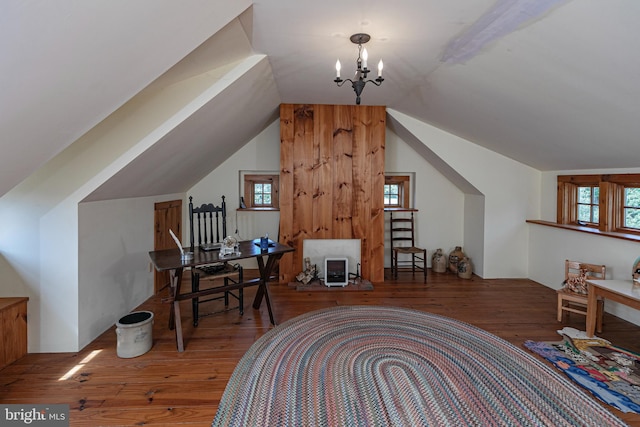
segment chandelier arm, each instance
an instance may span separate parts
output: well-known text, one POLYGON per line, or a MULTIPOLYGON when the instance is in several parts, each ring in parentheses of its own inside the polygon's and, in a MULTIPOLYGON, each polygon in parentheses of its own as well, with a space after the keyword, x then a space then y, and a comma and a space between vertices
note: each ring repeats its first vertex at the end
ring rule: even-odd
POLYGON ((335 79, 334 81, 337 85, 338 87, 342 87, 346 82, 350 82, 352 84, 355 82, 351 79, 340 79, 342 80, 335 79))
POLYGON ((372 83, 377 86, 381 86, 381 85, 384 80, 383 78, 378 78, 375 80, 369 80, 365 81, 368 83, 372 83))

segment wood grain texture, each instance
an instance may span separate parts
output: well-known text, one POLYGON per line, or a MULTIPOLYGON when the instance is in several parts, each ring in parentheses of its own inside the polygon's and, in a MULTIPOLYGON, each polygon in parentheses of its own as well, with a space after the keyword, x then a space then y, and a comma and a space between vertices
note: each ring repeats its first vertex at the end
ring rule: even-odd
POLYGON ((24 297, 9 297, 7 298, 0 298, 0 369, 7 365, 12 363, 27 354, 28 345, 27 316, 27 306, 28 298, 24 297))
MULTIPOLYGON (((203 318, 197 328, 192 327, 188 301, 182 301, 184 333, 188 344, 184 353, 176 352, 174 332, 167 329, 169 306, 160 302, 165 295, 154 296, 136 309, 154 311, 153 346, 148 353, 132 359, 117 358, 115 326, 78 353, 28 354, 0 371, 0 403, 31 403, 70 404, 71 426, 119 426, 123 425, 208 426, 213 419, 226 384, 239 360, 257 339, 272 328, 266 308, 255 310, 251 308, 255 287, 245 290, 245 312, 242 316, 235 310, 203 318)), ((279 324, 309 311, 341 305, 380 305, 404 307, 443 315, 478 326, 522 348, 524 340, 558 341, 562 338, 555 332, 563 326, 556 319, 556 294, 554 290, 527 279, 502 279, 484 280, 475 276, 469 281, 448 273, 430 273, 428 285, 424 285, 420 274, 414 281, 410 273, 401 273, 398 280, 388 280, 374 285, 373 291, 329 292, 300 292, 285 285, 271 285, 270 291, 273 307, 279 324)), ((640 343, 637 339, 640 327, 606 313, 604 319, 604 331, 600 336, 622 347, 639 353, 640 343)), ((640 426, 640 414, 624 414, 602 404, 632 426, 640 426)), ((571 315, 565 325, 580 329, 584 327, 584 317, 571 315)), ((246 277, 254 277, 255 271, 245 270, 246 277)), ((190 278, 185 278, 184 286, 188 286, 190 278)))
POLYGON ((297 249, 290 262, 280 263, 280 282, 285 283, 292 280, 303 268, 302 243, 304 239, 349 239, 356 238, 361 240, 362 276, 374 282, 383 280, 384 250, 383 192, 384 186, 384 147, 386 112, 384 107, 372 106, 285 104, 281 106, 281 171, 286 171, 287 177, 281 180, 281 195, 286 192, 289 199, 285 202, 281 196, 281 214, 280 235, 284 242, 297 249))
MULTIPOLYGON (((278 240, 288 245, 293 247, 293 226, 292 222, 293 214, 293 200, 294 178, 293 173, 294 169, 293 158, 294 132, 294 109, 292 104, 284 104, 280 106, 280 117, 281 127, 280 136, 281 140, 280 147, 280 187, 279 191, 280 197, 279 201, 280 209, 280 223, 278 240)), ((289 274, 293 270, 294 254, 285 254, 280 261, 279 266, 279 283, 285 283, 290 282, 289 274)))

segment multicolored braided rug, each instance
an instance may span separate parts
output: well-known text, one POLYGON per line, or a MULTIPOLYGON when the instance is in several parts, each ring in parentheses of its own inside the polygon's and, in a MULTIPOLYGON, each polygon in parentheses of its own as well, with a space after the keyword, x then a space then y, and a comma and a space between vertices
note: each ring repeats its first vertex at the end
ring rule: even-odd
POLYGON ((446 317, 403 308, 372 306, 347 306, 315 311, 292 319, 271 330, 254 343, 238 364, 228 383, 212 426, 521 426, 624 426, 624 423, 551 368, 519 348, 479 328, 446 317))

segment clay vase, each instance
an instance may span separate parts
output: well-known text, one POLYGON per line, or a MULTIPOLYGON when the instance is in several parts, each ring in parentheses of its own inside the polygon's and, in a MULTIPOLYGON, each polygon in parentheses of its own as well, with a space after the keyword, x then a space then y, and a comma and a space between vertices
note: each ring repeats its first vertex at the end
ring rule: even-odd
POLYGON ((466 279, 471 279, 472 275, 472 265, 470 260, 468 257, 464 256, 458 263, 458 268, 457 273, 459 278, 466 279))
POLYGON ((457 274, 458 272, 458 263, 465 255, 463 251, 461 246, 456 246, 454 250, 449 254, 449 258, 448 261, 449 265, 448 267, 450 272, 457 274))
POLYGON ((445 273, 447 270, 447 259, 441 248, 438 248, 434 253, 432 257, 432 271, 438 273, 445 273))

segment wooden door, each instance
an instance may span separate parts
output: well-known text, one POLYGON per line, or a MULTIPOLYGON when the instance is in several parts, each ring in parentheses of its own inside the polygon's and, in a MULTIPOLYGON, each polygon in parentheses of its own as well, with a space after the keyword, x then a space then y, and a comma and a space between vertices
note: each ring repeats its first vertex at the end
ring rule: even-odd
MULTIPOLYGON (((178 238, 182 238, 182 200, 175 200, 164 202, 156 203, 154 207, 154 250, 158 250, 175 248, 176 244, 170 234, 168 229, 171 229, 178 238)), ((169 271, 159 272, 154 270, 154 292, 157 293, 169 284, 169 271)))

